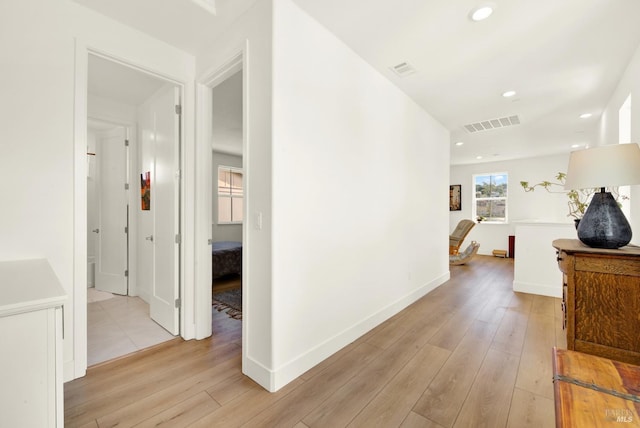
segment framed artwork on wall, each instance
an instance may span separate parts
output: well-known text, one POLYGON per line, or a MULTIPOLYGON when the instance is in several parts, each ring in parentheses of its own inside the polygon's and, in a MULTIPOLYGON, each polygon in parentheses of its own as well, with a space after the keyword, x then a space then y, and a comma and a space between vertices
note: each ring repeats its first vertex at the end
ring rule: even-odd
POLYGON ((150 194, 151 180, 150 171, 141 173, 141 210, 150 210, 150 194))
POLYGON ((450 211, 460 211, 461 209, 461 185, 450 185, 450 211))

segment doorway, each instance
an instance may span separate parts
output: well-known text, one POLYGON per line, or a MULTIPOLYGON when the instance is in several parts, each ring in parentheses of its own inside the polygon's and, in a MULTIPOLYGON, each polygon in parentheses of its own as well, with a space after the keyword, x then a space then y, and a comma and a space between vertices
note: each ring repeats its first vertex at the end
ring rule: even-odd
MULTIPOLYGON (((202 155, 206 160, 203 164, 203 170, 208 171, 208 191, 203 195, 206 199, 204 212, 209 213, 205 219, 210 238, 208 266, 202 268, 203 279, 208 277, 214 307, 210 335, 226 329, 229 323, 235 323, 243 332, 247 322, 247 314, 241 311, 246 308, 247 288, 249 281, 247 276, 248 244, 246 237, 247 217, 248 172, 245 167, 247 160, 245 154, 247 113, 244 107, 247 99, 244 64, 244 52, 241 52, 206 77, 200 87, 202 103, 201 110, 208 123, 201 128, 204 141, 209 143, 202 146, 202 155), (224 305, 219 306, 218 294, 229 292, 236 298, 232 300, 242 310, 237 311, 224 305)), ((243 346, 245 338, 243 333, 243 346)))
POLYGON ((88 256, 87 325, 87 362, 89 366, 171 339, 179 333, 180 187, 180 88, 166 80, 102 56, 89 53, 87 99, 88 124, 87 137, 87 252, 88 256))

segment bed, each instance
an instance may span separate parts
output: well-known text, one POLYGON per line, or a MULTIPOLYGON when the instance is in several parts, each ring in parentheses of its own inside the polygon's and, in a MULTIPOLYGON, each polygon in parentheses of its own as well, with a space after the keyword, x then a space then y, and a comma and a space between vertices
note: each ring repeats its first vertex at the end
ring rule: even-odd
POLYGON ((219 241, 213 243, 212 250, 212 273, 213 279, 215 279, 232 274, 242 275, 242 242, 230 241, 219 241))

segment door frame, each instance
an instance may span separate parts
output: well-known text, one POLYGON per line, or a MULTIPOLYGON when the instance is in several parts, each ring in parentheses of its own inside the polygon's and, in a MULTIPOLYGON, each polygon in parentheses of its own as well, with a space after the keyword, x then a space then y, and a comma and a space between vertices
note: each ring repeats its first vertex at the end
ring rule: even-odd
MULTIPOLYGON (((127 225, 128 229, 127 238, 127 268, 128 272, 127 285, 127 295, 134 296, 138 296, 136 279, 137 269, 137 241, 130 239, 137 234, 137 222, 131 220, 131 209, 138 200, 138 194, 130 190, 127 195, 127 225)), ((124 129, 125 137, 129 142, 127 157, 127 175, 129 179, 128 183, 131 188, 136 182, 133 168, 137 161, 137 138, 136 134, 137 130, 136 124, 117 119, 109 118, 98 115, 92 116, 88 115, 88 121, 91 120, 115 127, 120 127, 124 129)))
POLYGON ((194 162, 193 137, 184 131, 193 125, 194 119, 189 107, 194 95, 194 84, 192 78, 195 68, 195 60, 187 67, 182 64, 174 64, 165 57, 157 54, 134 49, 125 42, 100 39, 93 42, 77 37, 75 41, 74 141, 73 145, 74 167, 73 175, 74 185, 73 211, 74 249, 73 253, 74 269, 73 294, 71 298, 71 314, 68 318, 73 329, 72 340, 65 345, 64 382, 85 376, 87 367, 87 220, 86 152, 88 107, 88 55, 93 54, 171 83, 179 88, 183 105, 180 130, 181 146, 180 221, 182 240, 179 264, 181 305, 180 316, 180 335, 185 339, 193 339, 195 330, 194 317, 195 301, 189 298, 194 296, 193 268, 194 264, 193 253, 188 250, 194 239, 193 227, 189 227, 185 219, 193 215, 193 192, 187 192, 187 186, 194 186, 190 183, 194 162), (130 58, 144 58, 149 66, 130 58))
MULTIPOLYGON (((196 200, 196 228, 197 232, 196 263, 197 302, 206 302, 209 308, 212 303, 211 287, 212 281, 211 250, 213 211, 213 156, 211 143, 212 137, 212 94, 213 88, 242 69, 242 101, 243 105, 242 114, 242 162, 244 189, 243 218, 242 230, 243 234, 242 269, 242 305, 243 309, 242 324, 242 364, 244 368, 247 355, 247 341, 246 328, 250 315, 247 300, 251 280, 248 274, 249 253, 248 226, 248 214, 250 207, 248 195, 250 191, 247 186, 249 175, 247 158, 248 136, 248 87, 247 83, 248 69, 247 59, 248 41, 245 41, 244 45, 237 49, 227 60, 203 73, 197 80, 196 91, 196 112, 198 119, 196 123, 196 139, 197 165, 199 189, 196 200)), ((196 330, 196 339, 211 336, 212 315, 210 310, 201 310, 196 325, 201 328, 196 330)))

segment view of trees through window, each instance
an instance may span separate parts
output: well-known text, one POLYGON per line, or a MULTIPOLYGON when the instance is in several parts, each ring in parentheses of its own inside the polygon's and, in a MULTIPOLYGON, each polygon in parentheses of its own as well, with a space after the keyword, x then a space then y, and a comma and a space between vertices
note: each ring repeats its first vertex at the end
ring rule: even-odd
POLYGON ((493 173, 491 174, 482 174, 474 176, 475 193, 475 215, 483 221, 506 222, 507 214, 507 191, 508 175, 505 173, 493 173))
POLYGON ((223 166, 219 166, 218 171, 218 223, 241 223, 243 220, 243 175, 242 170, 235 168, 223 166))

